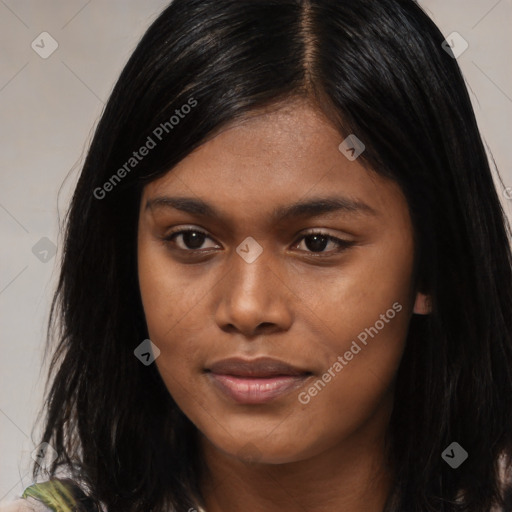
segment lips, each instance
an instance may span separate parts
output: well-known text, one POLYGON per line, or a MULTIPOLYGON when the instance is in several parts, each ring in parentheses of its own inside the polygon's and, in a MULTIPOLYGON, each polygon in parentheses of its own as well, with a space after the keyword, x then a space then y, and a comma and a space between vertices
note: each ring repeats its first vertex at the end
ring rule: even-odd
POLYGON ((232 358, 217 362, 212 364, 209 369, 212 373, 242 377, 266 378, 280 376, 297 376, 311 372, 293 366, 276 359, 268 358, 260 358, 253 360, 244 360, 240 358, 232 358))
POLYGON ((313 374, 309 371, 275 359, 265 357, 252 360, 246 360, 239 358, 226 359, 213 363, 207 370, 207 374, 210 380, 223 395, 241 404, 259 404, 273 400, 303 385, 305 380, 313 374))

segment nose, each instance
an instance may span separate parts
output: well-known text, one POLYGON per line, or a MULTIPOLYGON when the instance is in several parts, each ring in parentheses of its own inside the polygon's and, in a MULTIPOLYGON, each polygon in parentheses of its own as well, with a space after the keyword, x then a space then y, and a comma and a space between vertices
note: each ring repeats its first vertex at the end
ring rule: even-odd
POLYGON ((279 272, 279 266, 272 256, 270 249, 264 249, 261 255, 254 261, 250 263, 246 261, 234 250, 228 263, 230 268, 227 274, 216 289, 218 296, 215 318, 217 324, 223 331, 240 333, 249 339, 264 333, 268 334, 288 330, 292 324, 293 318, 292 312, 293 294, 287 286, 283 272, 279 272))

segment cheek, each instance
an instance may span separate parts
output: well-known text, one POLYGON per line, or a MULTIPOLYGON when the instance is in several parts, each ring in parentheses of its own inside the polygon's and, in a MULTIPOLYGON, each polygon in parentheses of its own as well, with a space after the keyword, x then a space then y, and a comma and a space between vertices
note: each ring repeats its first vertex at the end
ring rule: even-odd
POLYGON ((141 234, 139 238, 138 253, 138 274, 140 291, 149 334, 157 340, 164 342, 172 336, 174 331, 184 325, 193 330, 195 324, 190 322, 190 318, 194 316, 200 308, 214 282, 205 274, 203 279, 195 279, 192 266, 187 267, 186 271, 177 263, 172 260, 165 246, 158 242, 151 240, 148 235, 141 234))
POLYGON ((202 367, 201 363, 201 341, 204 337, 200 333, 204 328, 197 319, 206 317, 201 309, 214 283, 206 279, 191 279, 191 272, 184 273, 170 258, 164 246, 147 239, 143 235, 139 238, 138 255, 138 274, 140 291, 149 337, 160 350, 160 355, 155 362, 167 388, 176 401, 189 400, 193 398, 194 388, 192 380, 202 367))
MULTIPOLYGON (((318 338, 318 342, 328 355, 324 360, 323 373, 297 397, 307 415, 325 415, 325 410, 331 410, 329 423, 334 433, 338 425, 344 425, 349 429, 363 421, 368 413, 375 409, 389 392, 401 359, 407 336, 412 307, 411 283, 413 259, 412 245, 407 243, 365 249, 365 257, 355 258, 344 272, 337 272, 336 278, 326 282, 322 288, 325 300, 310 321, 317 326, 324 323, 327 336, 318 338)), ((304 428, 309 429, 308 423, 304 423, 304 428)))
POLYGON ((413 250, 411 240, 402 236, 394 236, 389 242, 357 247, 339 267, 326 270, 321 276, 318 271, 302 275, 300 280, 288 283, 293 292, 301 321, 306 323, 307 330, 319 333, 316 338, 317 348, 322 349, 328 354, 329 359, 324 359, 324 364, 329 367, 339 356, 349 350, 353 341, 359 338, 362 349, 357 361, 368 360, 378 368, 382 366, 396 367, 406 338, 413 302, 412 286, 413 250), (370 345, 369 340, 383 340, 370 345))

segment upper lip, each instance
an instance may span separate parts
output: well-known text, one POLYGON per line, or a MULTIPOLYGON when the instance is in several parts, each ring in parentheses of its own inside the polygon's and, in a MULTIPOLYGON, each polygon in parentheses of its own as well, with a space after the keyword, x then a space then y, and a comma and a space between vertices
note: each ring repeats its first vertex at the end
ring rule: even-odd
POLYGON ((228 375, 240 377, 245 377, 266 378, 280 376, 298 376, 312 373, 308 371, 291 365, 282 361, 268 357, 263 357, 250 360, 239 358, 232 358, 221 360, 210 365, 207 369, 213 373, 223 375, 228 375))

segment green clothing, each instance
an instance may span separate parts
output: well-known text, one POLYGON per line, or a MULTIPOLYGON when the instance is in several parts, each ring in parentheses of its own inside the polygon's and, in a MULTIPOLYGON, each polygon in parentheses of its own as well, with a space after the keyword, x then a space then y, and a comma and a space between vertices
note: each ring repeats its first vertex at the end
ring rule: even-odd
POLYGON ((22 498, 26 498, 31 497, 41 502, 54 512, 99 512, 100 509, 96 506, 72 480, 66 479, 54 479, 45 482, 33 484, 25 489, 22 498))
MULTIPOLYGON (((69 479, 54 479, 31 485, 24 490, 22 497, 23 499, 32 498, 42 503, 50 510, 54 512, 101 512, 101 509, 93 503, 76 483, 69 479)), ((189 509, 197 512, 205 512, 202 508, 198 507, 197 509, 189 509)))

